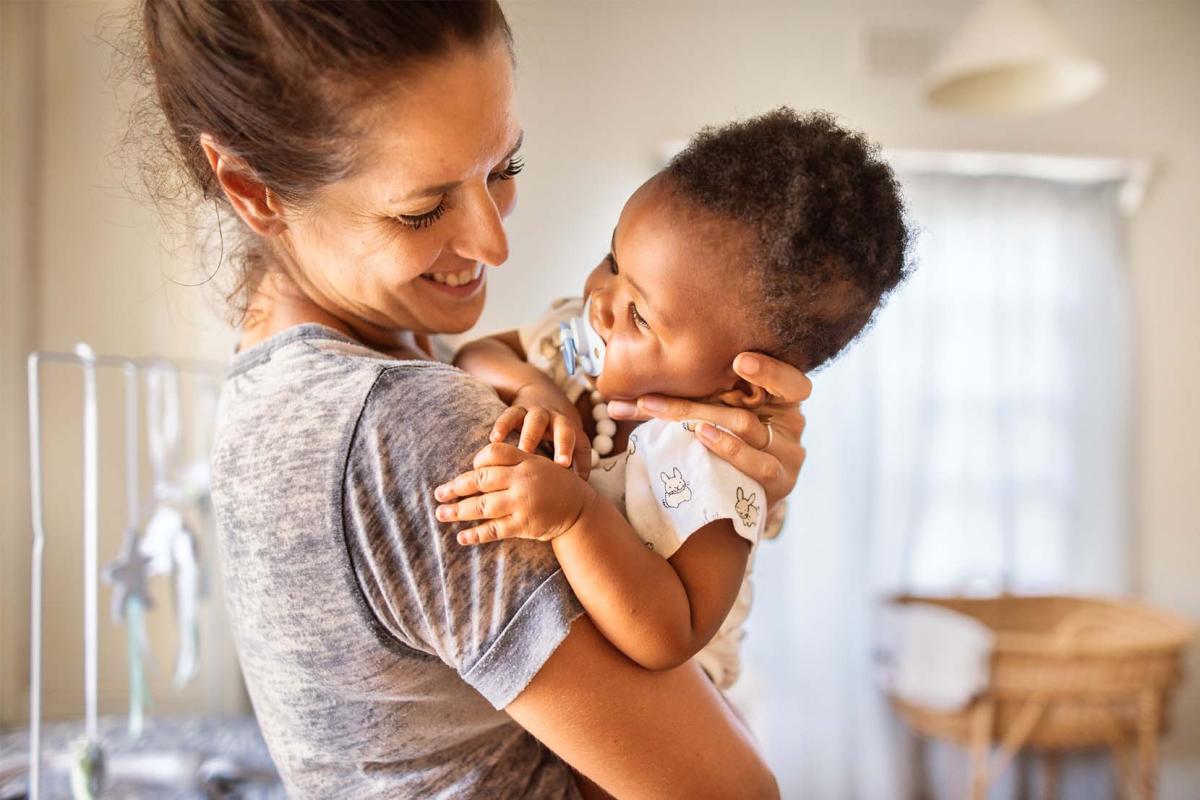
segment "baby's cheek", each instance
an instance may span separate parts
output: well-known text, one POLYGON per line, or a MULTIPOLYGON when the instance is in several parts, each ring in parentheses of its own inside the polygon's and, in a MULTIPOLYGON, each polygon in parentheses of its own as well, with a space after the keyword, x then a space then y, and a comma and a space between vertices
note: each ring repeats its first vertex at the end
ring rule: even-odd
POLYGON ((653 390, 652 383, 647 377, 626 348, 610 347, 605 356, 604 370, 597 380, 597 387, 602 394, 609 398, 633 398, 653 390))

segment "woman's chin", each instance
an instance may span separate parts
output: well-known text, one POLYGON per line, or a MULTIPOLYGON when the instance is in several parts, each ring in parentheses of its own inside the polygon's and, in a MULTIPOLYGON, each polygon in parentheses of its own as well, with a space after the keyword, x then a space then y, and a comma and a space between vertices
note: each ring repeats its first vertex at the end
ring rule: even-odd
POLYGON ((477 278, 464 285, 452 286, 435 282, 423 277, 416 279, 417 289, 418 315, 432 333, 459 334, 471 329, 478 321, 483 311, 486 299, 486 270, 477 278))

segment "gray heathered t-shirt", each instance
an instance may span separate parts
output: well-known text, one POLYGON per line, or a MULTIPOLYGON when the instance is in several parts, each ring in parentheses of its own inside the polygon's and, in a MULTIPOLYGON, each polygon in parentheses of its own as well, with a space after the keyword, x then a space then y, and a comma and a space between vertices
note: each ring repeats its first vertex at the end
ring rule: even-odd
POLYGON ((570 769, 501 710, 523 690, 568 632, 581 610, 548 545, 524 539, 466 548, 454 541, 458 528, 435 521, 433 487, 468 467, 503 405, 491 389, 452 367, 437 362, 399 361, 370 351, 324 326, 303 324, 235 356, 222 397, 213 460, 213 495, 220 528, 221 571, 238 652, 256 714, 290 795, 306 798, 507 797, 578 798, 570 769))

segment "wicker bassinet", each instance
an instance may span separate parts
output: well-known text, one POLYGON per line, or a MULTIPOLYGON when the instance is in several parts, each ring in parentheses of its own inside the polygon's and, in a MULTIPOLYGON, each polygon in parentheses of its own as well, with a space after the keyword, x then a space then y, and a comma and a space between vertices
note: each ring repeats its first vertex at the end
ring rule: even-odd
POLYGON ((1182 652, 1195 635, 1193 625, 1178 616, 1128 600, 1062 596, 1004 596, 986 599, 902 596, 893 599, 897 604, 928 603, 970 616, 990 628, 995 636, 988 688, 966 708, 953 712, 934 711, 891 698, 899 714, 916 732, 966 746, 971 756, 970 798, 984 800, 992 780, 1003 772, 1014 755, 1022 748, 1034 748, 1046 754, 1046 792, 1053 797, 1057 781, 1057 754, 1067 750, 1101 747, 1110 748, 1122 790, 1149 800, 1154 794, 1157 737, 1166 727, 1165 711, 1173 691, 1182 678, 1182 652), (1000 744, 997 756, 989 763, 992 744, 1000 744), (1130 753, 1135 754, 1136 774, 1131 774, 1130 753))

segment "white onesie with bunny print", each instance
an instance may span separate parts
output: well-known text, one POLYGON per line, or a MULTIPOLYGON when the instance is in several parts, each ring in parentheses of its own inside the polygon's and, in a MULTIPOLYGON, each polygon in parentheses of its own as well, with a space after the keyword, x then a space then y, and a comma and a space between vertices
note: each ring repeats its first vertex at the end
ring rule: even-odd
MULTIPOLYGON (((692 533, 717 519, 730 519, 736 533, 751 542, 751 551, 743 581, 732 609, 714 638, 695 657, 720 689, 732 687, 740 671, 740 643, 751 602, 750 568, 764 524, 765 493, 759 484, 710 451, 696 439, 691 422, 651 420, 640 425, 630 434, 626 452, 603 458, 593 467, 589 481, 597 491, 614 503, 649 549, 668 559, 692 533)), ((558 347, 560 323, 582 313, 583 302, 580 297, 557 300, 537 323, 518 332, 529 363, 553 378, 573 402, 589 387, 580 376, 567 375, 558 347)))

